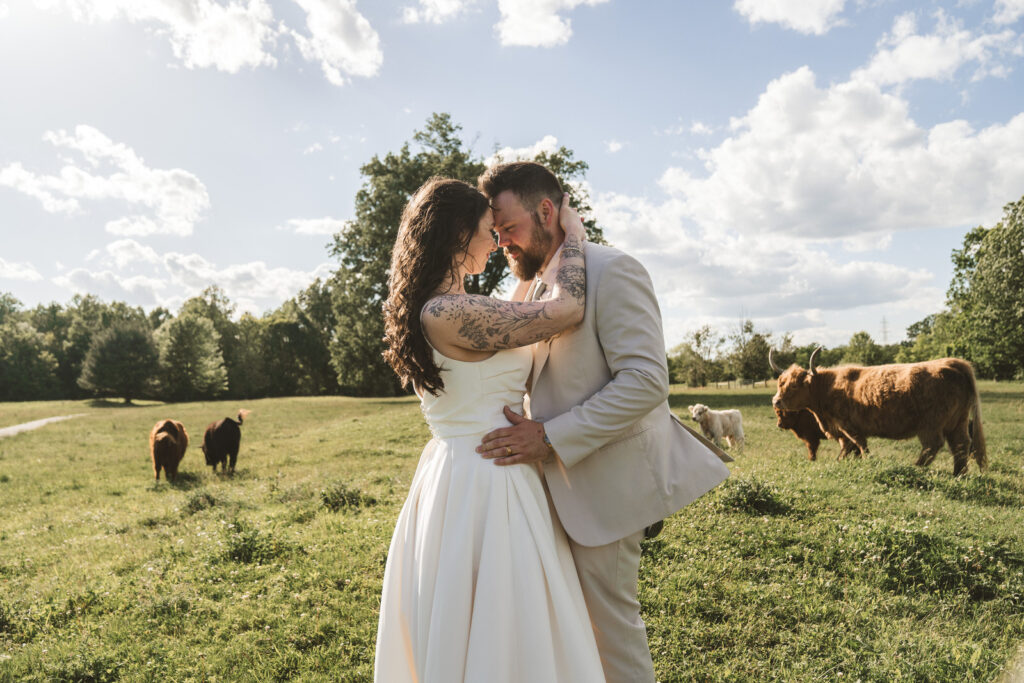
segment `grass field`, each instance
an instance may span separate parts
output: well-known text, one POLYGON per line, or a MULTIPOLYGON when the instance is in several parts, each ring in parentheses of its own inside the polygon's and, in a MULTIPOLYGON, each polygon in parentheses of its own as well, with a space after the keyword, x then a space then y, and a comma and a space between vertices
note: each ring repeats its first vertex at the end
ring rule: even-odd
MULTIPOLYGON (((0 404, 0 427, 58 414, 87 414, 0 441, 0 681, 89 681, 370 680, 381 578, 392 529, 428 432, 413 399, 292 398, 230 403, 124 406, 69 402, 0 404), (232 479, 211 475, 198 448, 205 424, 243 408, 253 411, 244 424, 238 470, 232 479), (146 438, 154 422, 168 416, 184 421, 193 439, 177 484, 153 483, 146 438)), ((640 593, 660 681, 995 681, 1024 638, 1024 385, 984 383, 981 398, 991 466, 954 481, 950 454, 945 449, 927 471, 913 467, 917 443, 872 440, 870 457, 836 462, 837 445, 823 443, 817 462, 807 462, 802 443, 774 427, 769 388, 695 391, 675 386, 670 404, 682 416, 694 401, 743 410, 747 443, 727 483, 669 519, 661 536, 645 543, 640 593)))

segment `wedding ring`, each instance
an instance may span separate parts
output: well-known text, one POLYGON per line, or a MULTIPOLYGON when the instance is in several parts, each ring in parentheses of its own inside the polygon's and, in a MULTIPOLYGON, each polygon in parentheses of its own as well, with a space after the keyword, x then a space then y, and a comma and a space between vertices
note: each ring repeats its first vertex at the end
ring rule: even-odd
POLYGON ((505 448, 506 452, 506 457, 513 455, 513 454, 512 450, 510 446, 506 446, 505 448))

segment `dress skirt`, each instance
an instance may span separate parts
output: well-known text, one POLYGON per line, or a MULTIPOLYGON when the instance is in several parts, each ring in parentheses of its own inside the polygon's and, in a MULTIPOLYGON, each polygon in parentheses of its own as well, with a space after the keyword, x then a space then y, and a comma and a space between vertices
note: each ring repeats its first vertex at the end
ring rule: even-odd
POLYGON ((474 452, 482 434, 432 439, 425 447, 395 528, 385 568, 375 660, 375 680, 384 683, 546 683, 591 683, 605 680, 567 538, 551 507, 538 471, 531 465, 498 466, 474 452))

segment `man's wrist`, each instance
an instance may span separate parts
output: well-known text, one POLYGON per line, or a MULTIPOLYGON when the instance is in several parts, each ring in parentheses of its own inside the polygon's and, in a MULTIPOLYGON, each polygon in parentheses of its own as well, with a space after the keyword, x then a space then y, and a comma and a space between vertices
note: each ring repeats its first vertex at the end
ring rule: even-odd
POLYGON ((544 430, 542 426, 542 439, 548 450, 548 457, 557 456, 557 453, 545 430, 544 430))

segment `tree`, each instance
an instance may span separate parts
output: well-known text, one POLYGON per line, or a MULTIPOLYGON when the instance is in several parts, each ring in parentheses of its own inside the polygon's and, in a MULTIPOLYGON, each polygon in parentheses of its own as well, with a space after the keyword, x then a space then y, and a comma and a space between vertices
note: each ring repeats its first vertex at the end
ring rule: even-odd
POLYGON ((178 316, 194 314, 208 319, 213 325, 217 333, 218 343, 228 380, 227 394, 236 397, 242 396, 234 388, 240 381, 240 374, 244 371, 240 366, 239 356, 240 352, 237 334, 237 325, 232 319, 236 309, 224 291, 218 285, 209 285, 200 294, 185 301, 178 316))
POLYGON ((743 320, 738 327, 730 336, 732 343, 732 351, 728 360, 728 366, 731 373, 734 377, 751 382, 765 380, 771 378, 773 374, 768 361, 768 356, 770 349, 769 334, 756 331, 751 320, 743 320))
POLYGON ((955 341, 962 335, 956 331, 958 324, 958 316, 947 310, 936 314, 932 314, 908 327, 907 332, 908 340, 899 350, 894 359, 898 363, 917 362, 947 357, 967 357, 966 350, 955 341))
POLYGON ((721 365, 715 359, 724 340, 708 324, 687 334, 682 343, 672 349, 669 356, 669 369, 672 382, 683 382, 692 387, 706 386, 709 381, 718 381, 722 371, 721 365))
POLYGON ((163 324, 156 334, 157 345, 159 350, 159 384, 162 397, 172 401, 185 401, 214 397, 224 393, 227 388, 227 377, 218 343, 218 336, 213 324, 209 319, 194 313, 185 313, 163 324))
POLYGON ((17 400, 35 400, 52 398, 57 395, 58 388, 55 376, 57 365, 56 358, 47 350, 45 337, 37 332, 29 323, 10 318, 0 324, 0 400, 8 401, 17 400))
MULTIPOLYGON (((384 333, 381 306, 387 295, 387 280, 391 254, 403 208, 413 193, 431 176, 438 175, 460 179, 473 185, 485 168, 484 160, 470 152, 460 138, 461 127, 453 123, 448 114, 433 114, 423 129, 414 133, 412 145, 405 143, 398 152, 374 157, 360 169, 365 181, 355 197, 355 217, 335 236, 329 252, 340 261, 340 266, 326 285, 331 294, 334 332, 330 339, 331 364, 336 372, 338 385, 343 392, 360 395, 395 395, 403 392, 400 383, 382 358, 384 333)), ((564 148, 537 158, 558 174, 572 197, 587 199, 572 181, 582 177, 587 164, 572 159, 572 152, 564 148)), ((491 294, 507 276, 508 270, 504 255, 499 251, 493 254, 484 272, 467 280, 467 292, 491 294)), ((601 240, 601 232, 595 225, 589 238, 601 240)))
POLYGON ((964 348, 983 376, 1006 379, 1024 375, 1024 196, 1018 201, 1005 205, 1003 220, 991 228, 977 227, 966 234, 962 249, 953 251, 954 275, 947 294, 947 303, 954 316, 950 329, 955 334, 954 345, 964 348))
POLYGON ((238 354, 237 358, 239 369, 231 391, 238 397, 253 398, 267 396, 269 384, 265 364, 268 355, 265 342, 265 324, 262 319, 257 319, 249 313, 243 313, 236 325, 238 344, 238 354))
POLYGON ((59 364, 57 374, 62 397, 81 397, 86 394, 77 382, 82 372, 82 366, 95 334, 117 323, 147 323, 147 318, 141 307, 131 307, 122 302, 105 303, 96 296, 76 294, 66 309, 54 318, 54 343, 60 350, 55 354, 59 364))
POLYGON ((0 294, 0 325, 8 320, 12 320, 18 313, 21 309, 23 303, 9 293, 4 292, 0 294))
POLYGON ((148 324, 116 323, 110 327, 97 333, 94 337, 84 361, 82 373, 78 381, 80 387, 101 396, 121 396, 128 405, 132 398, 142 397, 150 388, 157 369, 158 354, 148 324))
POLYGON ((846 347, 842 362, 859 365, 876 365, 883 362, 884 354, 882 348, 876 344, 867 331, 861 331, 852 335, 846 347))

